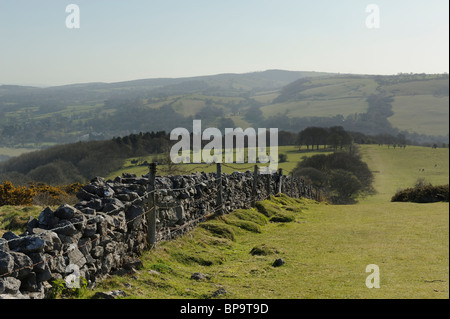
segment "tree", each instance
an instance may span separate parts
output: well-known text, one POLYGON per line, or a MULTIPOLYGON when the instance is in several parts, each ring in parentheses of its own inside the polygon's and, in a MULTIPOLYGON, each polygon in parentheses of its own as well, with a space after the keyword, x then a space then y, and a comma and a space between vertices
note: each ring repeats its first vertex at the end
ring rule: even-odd
POLYGON ((342 126, 334 126, 329 129, 328 136, 327 140, 330 145, 332 145, 335 150, 339 149, 338 148, 342 149, 346 146, 350 146, 353 142, 353 138, 350 134, 346 132, 342 126))
POLYGON ((327 133, 326 129, 318 127, 308 127, 300 132, 298 136, 297 143, 301 145, 306 145, 308 150, 310 145, 312 146, 312 149, 314 149, 314 145, 316 145, 316 148, 319 149, 319 145, 326 145, 327 141, 326 142, 327 133))
POLYGON ((343 204, 355 202, 354 197, 358 195, 362 187, 361 183, 355 175, 350 172, 340 169, 330 171, 329 182, 329 186, 332 191, 338 195, 334 198, 334 202, 343 204))
POLYGON ((279 153, 279 163, 282 163, 287 162, 287 154, 285 154, 281 153, 280 155, 279 153))
POLYGON ((308 177, 311 183, 320 188, 331 196, 330 199, 335 203, 350 203, 354 202, 357 195, 361 193, 368 193, 373 191, 372 187, 373 175, 366 163, 363 162, 357 153, 341 152, 337 152, 327 155, 322 154, 304 158, 302 162, 298 163, 293 174, 308 177))
POLYGON ((298 175, 304 179, 306 183, 307 183, 317 188, 321 189, 326 186, 327 182, 327 178, 325 174, 319 170, 314 168, 308 167, 306 168, 302 168, 295 171, 295 175, 298 175))

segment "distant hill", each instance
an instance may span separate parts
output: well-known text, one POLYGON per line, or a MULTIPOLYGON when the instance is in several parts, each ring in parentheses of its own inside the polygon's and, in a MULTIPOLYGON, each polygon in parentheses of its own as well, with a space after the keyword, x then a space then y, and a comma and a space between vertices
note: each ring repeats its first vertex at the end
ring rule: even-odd
POLYGON ((202 119, 205 125, 217 127, 274 127, 297 132, 309 126, 324 126, 342 125, 349 130, 372 134, 403 134, 422 142, 448 142, 449 123, 448 119, 449 85, 448 75, 403 74, 394 76, 354 75, 276 70, 241 74, 224 74, 194 77, 147 79, 113 83, 86 83, 43 88, 6 85, 0 86, 0 147, 25 147, 42 148, 50 145, 87 140, 109 139, 113 137, 152 131, 169 131, 178 126, 191 127, 193 118, 202 119))
POLYGON ((371 134, 381 133, 386 130, 391 134, 395 132, 413 135, 442 136, 448 140, 449 126, 449 80, 447 75, 404 74, 396 76, 368 76, 346 75, 310 79, 306 78, 300 79, 284 87, 275 94, 271 93, 271 98, 261 109, 265 118, 280 116, 285 116, 291 118, 316 118, 316 123, 325 118, 339 117, 343 126, 349 129, 371 134), (370 101, 376 101, 373 97, 384 98, 384 102, 371 106, 370 101), (377 120, 386 120, 383 128, 377 120), (378 125, 373 127, 373 122, 378 125))

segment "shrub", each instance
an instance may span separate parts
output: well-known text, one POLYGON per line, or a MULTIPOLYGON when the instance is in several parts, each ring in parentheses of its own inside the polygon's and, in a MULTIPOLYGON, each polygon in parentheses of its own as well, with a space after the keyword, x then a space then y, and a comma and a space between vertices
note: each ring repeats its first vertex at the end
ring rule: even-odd
POLYGON ((430 184, 426 185, 417 184, 414 188, 409 188, 399 191, 392 197, 391 202, 407 202, 424 203, 441 202, 439 201, 448 202, 449 200, 449 185, 434 186, 430 184))
POLYGON ((15 187, 10 181, 5 181, 0 187, 0 206, 6 205, 21 206, 26 206, 34 204, 41 206, 54 206, 66 203, 76 203, 77 201, 75 194, 84 186, 79 183, 56 187, 41 183, 36 184, 31 182, 28 187, 23 186, 15 187))
POLYGON ((279 154, 279 163, 282 163, 287 162, 287 158, 288 158, 287 154, 279 154))
POLYGON ((35 189, 21 186, 22 187, 15 187, 12 183, 8 181, 4 181, 4 182, 0 187, 0 206, 7 205, 11 205, 15 206, 22 205, 31 205, 33 199, 37 193, 35 189))
POLYGON ((329 184, 330 188, 339 196, 335 200, 336 203, 348 203, 352 202, 352 198, 357 195, 361 191, 362 185, 356 176, 351 172, 340 169, 330 171, 329 184))

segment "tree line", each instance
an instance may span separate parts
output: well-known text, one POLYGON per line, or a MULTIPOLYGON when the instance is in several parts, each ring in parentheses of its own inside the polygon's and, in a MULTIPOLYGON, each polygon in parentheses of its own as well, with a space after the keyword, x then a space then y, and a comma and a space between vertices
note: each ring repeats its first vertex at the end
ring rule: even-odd
MULTIPOLYGON (((92 141, 58 145, 42 150, 27 153, 0 163, 0 181, 8 180, 17 185, 27 185, 30 181, 41 182, 51 185, 62 185, 85 182, 95 176, 106 176, 122 167, 125 159, 132 157, 141 157, 153 154, 168 154, 171 147, 177 141, 171 141, 168 133, 164 131, 158 131, 126 135, 122 137, 115 137, 110 140, 102 141, 92 141)), ((279 146, 294 145, 312 150, 327 147, 336 150, 351 149, 353 143, 366 144, 385 144, 385 142, 398 144, 408 142, 401 136, 396 137, 387 135, 373 136, 368 136, 361 133, 347 132, 341 126, 327 128, 309 127, 297 133, 286 131, 279 131, 279 146)), ((202 141, 203 147, 210 141, 202 141)))

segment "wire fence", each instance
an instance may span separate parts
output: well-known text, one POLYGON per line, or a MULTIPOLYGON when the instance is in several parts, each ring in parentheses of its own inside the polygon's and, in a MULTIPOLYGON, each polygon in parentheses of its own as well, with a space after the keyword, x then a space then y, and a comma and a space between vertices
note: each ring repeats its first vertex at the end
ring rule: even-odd
MULTIPOLYGON (((122 229, 139 218, 147 218, 147 240, 150 247, 155 247, 157 242, 172 239, 185 229, 216 216, 224 215, 225 211, 223 197, 223 175, 221 171, 221 165, 239 171, 253 169, 252 192, 251 196, 244 198, 237 198, 233 201, 243 207, 249 207, 254 206, 256 201, 268 199, 272 195, 283 191, 283 189, 289 188, 290 195, 299 197, 304 196, 317 198, 318 192, 314 195, 310 186, 305 188, 307 193, 300 188, 305 185, 301 178, 295 179, 293 175, 290 186, 282 185, 286 178, 280 169, 279 174, 265 174, 265 181, 259 173, 257 165, 238 167, 227 164, 217 164, 217 171, 214 179, 202 180, 191 185, 175 188, 156 188, 156 164, 151 164, 148 176, 148 188, 143 194, 119 207, 105 213, 106 216, 128 211, 131 206, 137 204, 141 205, 147 201, 146 208, 139 214, 128 220, 123 224, 107 229, 105 233, 85 241, 81 244, 72 244, 67 249, 49 257, 29 265, 1 274, 0 278, 9 276, 26 269, 30 269, 52 260, 71 253, 75 248, 79 249, 85 247, 115 231, 122 229), (210 209, 203 208, 201 214, 175 227, 159 227, 159 238, 155 235, 157 231, 157 224, 149 222, 155 218, 159 211, 184 208, 184 203, 172 197, 171 201, 162 201, 163 195, 168 193, 183 192, 196 188, 200 186, 210 189, 216 187, 217 191, 195 202, 201 205, 215 198, 216 205, 210 209), (257 188, 263 185, 264 192, 257 192, 257 188), (153 233, 153 238, 148 235, 153 233)), ((98 221, 98 218, 105 218, 101 215, 87 216, 83 213, 83 218, 79 221, 67 224, 62 226, 44 230, 36 234, 25 235, 10 239, 0 241, 0 245, 8 244, 34 238, 41 238, 52 232, 64 231, 77 225, 85 224, 92 220, 98 221)), ((189 173, 206 167, 203 165, 192 168, 189 173)))

